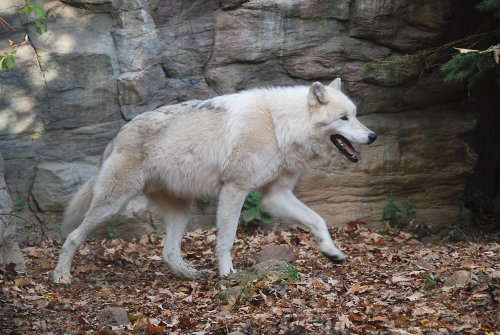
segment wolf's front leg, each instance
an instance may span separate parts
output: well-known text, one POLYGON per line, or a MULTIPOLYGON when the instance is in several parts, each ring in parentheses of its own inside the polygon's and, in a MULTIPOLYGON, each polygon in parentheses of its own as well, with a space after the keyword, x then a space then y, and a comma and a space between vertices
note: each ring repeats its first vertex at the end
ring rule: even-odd
POLYGON ((220 192, 217 213, 217 241, 216 254, 218 259, 219 275, 221 276, 225 276, 232 272, 235 272, 232 262, 231 251, 235 238, 241 210, 242 207, 248 192, 233 184, 228 184, 223 186, 220 192))
POLYGON ((262 204, 265 210, 273 216, 288 220, 293 220, 307 227, 316 240, 319 250, 334 263, 341 264, 348 258, 345 254, 335 246, 329 233, 325 221, 319 215, 297 199, 290 189, 286 188, 276 188, 269 190, 263 195, 262 204))

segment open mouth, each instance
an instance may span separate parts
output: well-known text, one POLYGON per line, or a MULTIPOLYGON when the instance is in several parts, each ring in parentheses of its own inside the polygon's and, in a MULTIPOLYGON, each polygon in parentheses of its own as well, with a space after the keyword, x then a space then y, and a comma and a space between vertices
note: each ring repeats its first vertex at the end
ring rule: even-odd
POLYGON ((350 142, 350 141, 341 135, 337 134, 335 134, 330 136, 330 138, 332 142, 342 155, 350 161, 354 163, 358 162, 361 158, 361 154, 357 151, 354 148, 350 142))

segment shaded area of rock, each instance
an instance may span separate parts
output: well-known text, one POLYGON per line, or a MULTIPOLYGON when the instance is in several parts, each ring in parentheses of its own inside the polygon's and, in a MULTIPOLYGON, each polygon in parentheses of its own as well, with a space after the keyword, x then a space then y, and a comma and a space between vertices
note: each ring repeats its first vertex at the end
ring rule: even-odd
POLYGON ((82 186, 87 179, 96 172, 96 163, 99 158, 96 156, 93 162, 50 162, 42 163, 37 166, 32 193, 34 199, 41 210, 45 212, 62 212, 69 201, 74 190, 82 186))
POLYGON ((422 269, 432 272, 435 272, 436 270, 436 266, 424 258, 422 257, 417 260, 417 266, 422 269))
POLYGON ((12 202, 8 193, 7 192, 4 177, 4 170, 3 157, 0 152, 0 264, 7 264, 14 263, 16 272, 24 272, 26 269, 25 261, 16 238, 16 223, 13 219, 13 217, 9 215, 12 210, 12 202))

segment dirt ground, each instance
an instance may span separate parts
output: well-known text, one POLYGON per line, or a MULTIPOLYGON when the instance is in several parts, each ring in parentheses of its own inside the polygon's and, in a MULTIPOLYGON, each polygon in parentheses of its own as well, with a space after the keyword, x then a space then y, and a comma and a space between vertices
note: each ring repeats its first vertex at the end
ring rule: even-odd
MULTIPOLYGON (((290 252, 291 257, 281 270, 275 268, 262 275, 244 280, 237 276, 222 280, 214 276, 197 280, 182 280, 175 278, 161 261, 162 235, 154 234, 133 242, 120 240, 88 240, 76 256, 73 267, 73 282, 68 285, 53 284, 50 279, 61 246, 59 242, 45 241, 40 246, 23 248, 29 271, 18 275, 9 265, 0 267, 0 334, 275 334, 482 334, 489 335, 500 334, 499 311, 500 289, 500 239, 498 233, 470 235, 466 241, 452 243, 440 240, 424 244, 410 234, 398 231, 381 234, 367 229, 363 224, 351 223, 343 228, 330 230, 336 242, 351 257, 344 266, 333 265, 317 251, 314 242, 308 233, 297 229, 239 232, 233 252, 236 269, 244 269, 256 264, 260 252, 278 244, 290 252)), ((215 247, 215 230, 192 230, 183 241, 184 258, 196 267, 216 270, 215 247)))

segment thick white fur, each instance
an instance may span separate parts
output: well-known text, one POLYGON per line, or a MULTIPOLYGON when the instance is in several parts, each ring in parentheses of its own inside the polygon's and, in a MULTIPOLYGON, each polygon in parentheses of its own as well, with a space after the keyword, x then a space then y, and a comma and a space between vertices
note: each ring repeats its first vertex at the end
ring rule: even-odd
POLYGON ((261 190, 263 207, 274 216, 296 221, 308 227, 317 241, 319 250, 336 262, 343 262, 346 257, 333 243, 323 219, 297 199, 292 192, 301 172, 316 158, 332 156, 331 134, 339 133, 354 143, 367 144, 372 133, 356 119, 356 107, 340 90, 340 79, 336 79, 328 87, 318 83, 308 86, 254 89, 201 101, 190 101, 175 105, 162 107, 154 111, 141 114, 125 125, 104 153, 103 161, 97 173, 77 194, 68 207, 63 225, 79 227, 69 234, 63 246, 53 277, 55 282, 66 283, 71 281, 70 269, 73 257, 90 232, 113 216, 134 196, 144 193, 163 215, 166 227, 166 239, 162 257, 175 275, 194 279, 202 273, 189 266, 181 257, 180 242, 189 218, 192 200, 203 195, 218 197, 217 225, 218 229, 216 254, 219 262, 219 273, 222 277, 233 271, 231 252, 242 205, 247 194, 254 189, 261 190), (341 120, 346 115, 349 120, 341 120))

